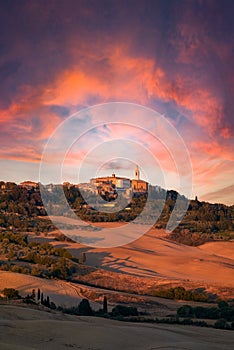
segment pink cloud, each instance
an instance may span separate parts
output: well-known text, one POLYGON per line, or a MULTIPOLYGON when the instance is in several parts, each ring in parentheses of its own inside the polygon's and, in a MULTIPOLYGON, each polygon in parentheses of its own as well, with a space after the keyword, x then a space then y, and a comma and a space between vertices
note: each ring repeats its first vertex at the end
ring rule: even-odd
MULTIPOLYGON (((48 81, 42 82, 34 87, 24 85, 8 108, 0 110, 0 126, 3 134, 2 139, 1 158, 34 161, 39 161, 46 139, 50 136, 56 126, 60 123, 61 119, 55 112, 51 112, 50 105, 68 106, 71 111, 76 111, 77 105, 87 106, 96 103, 111 101, 129 101, 151 106, 154 99, 167 103, 172 103, 178 111, 198 127, 202 132, 193 136, 188 127, 181 127, 181 133, 192 135, 190 148, 195 171, 200 166, 201 172, 197 182, 206 174, 210 176, 209 181, 215 178, 220 168, 207 169, 205 162, 199 162, 199 156, 203 160, 208 158, 210 163, 213 159, 233 161, 232 129, 227 122, 225 99, 210 82, 204 71, 197 76, 192 69, 188 69, 187 65, 200 68, 205 60, 210 58, 210 52, 218 55, 225 60, 230 54, 226 44, 219 46, 219 42, 204 35, 205 28, 197 26, 196 22, 182 23, 178 24, 178 36, 172 43, 176 51, 175 61, 180 65, 170 68, 167 62, 163 65, 156 57, 151 57, 140 53, 135 54, 128 39, 123 45, 116 41, 112 43, 106 41, 104 46, 100 39, 91 48, 83 40, 79 45, 75 44, 75 40, 72 36, 65 49, 69 56, 69 61, 66 65, 55 70, 48 81)), ((156 152, 164 164, 166 170, 170 170, 170 166, 166 159, 166 151, 152 143, 151 148, 156 152)), ((232 86, 233 82, 229 78, 227 86, 232 86)), ((140 138, 142 134, 138 132, 135 137, 140 138)), ((71 160, 76 159, 76 155, 71 155, 71 160)), ((113 135, 118 132, 112 128, 113 135)), ((146 141, 151 144, 150 136, 146 141)))
POLYGON ((198 154, 204 154, 208 155, 213 159, 217 159, 217 158, 221 159, 225 159, 230 161, 234 161, 234 155, 232 150, 230 146, 227 146, 216 141, 212 141, 211 140, 207 141, 197 141, 193 142, 193 146, 198 154))
POLYGON ((205 193, 200 199, 201 200, 209 201, 218 203, 223 202, 227 203, 225 204, 233 205, 233 201, 234 185, 230 185, 219 189, 212 192, 205 193))

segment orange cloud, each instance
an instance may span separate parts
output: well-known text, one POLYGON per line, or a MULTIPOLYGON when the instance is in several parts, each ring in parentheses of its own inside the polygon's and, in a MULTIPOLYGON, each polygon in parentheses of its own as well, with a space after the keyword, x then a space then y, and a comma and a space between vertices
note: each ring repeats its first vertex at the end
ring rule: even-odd
MULTIPOLYGON (((210 91, 199 86, 199 82, 193 83, 189 78, 179 75, 169 77, 166 72, 156 65, 154 59, 134 56, 130 54, 125 46, 109 47, 105 47, 104 52, 99 56, 87 51, 87 63, 82 61, 81 64, 75 64, 59 72, 51 83, 30 89, 26 87, 22 88, 18 101, 14 103, 6 110, 0 111, 0 122, 3 127, 7 125, 15 139, 11 144, 14 148, 14 143, 20 143, 23 150, 25 144, 25 155, 28 160, 39 160, 43 147, 43 140, 49 137, 61 120, 59 116, 49 110, 51 105, 74 107, 78 105, 89 105, 93 99, 100 103, 112 100, 126 100, 145 104, 149 104, 152 97, 166 101, 174 101, 178 108, 188 110, 197 124, 206 130, 209 135, 213 135, 222 122, 222 103, 210 91), (37 153, 29 152, 28 144, 25 140, 31 141, 37 153), (32 122, 35 114, 36 123, 32 122)), ((193 142, 193 147, 209 155, 232 158, 232 152, 217 142, 206 143, 202 141, 193 142)), ((21 159, 20 152, 7 152, 3 150, 1 157, 5 158, 12 157, 21 159)), ((227 138, 231 136, 228 128, 223 128, 220 133, 227 138)), ((160 148, 155 147, 159 153, 160 148)))
POLYGON ((75 65, 68 69, 59 73, 52 84, 44 92, 44 103, 48 104, 67 105, 75 105, 80 104, 89 105, 91 97, 98 99, 99 102, 104 102, 110 100, 121 100, 134 101, 140 103, 147 103, 148 99, 148 85, 153 73, 155 64, 153 59, 138 58, 127 54, 123 48, 119 47, 111 47, 108 52, 104 53, 102 60, 97 57, 93 57, 94 61, 90 64, 75 65), (98 60, 100 60, 97 71, 94 70, 98 60))
POLYGON ((31 99, 25 95, 23 99, 11 104, 7 109, 0 110, 1 144, 2 142, 0 157, 1 159, 24 160, 22 161, 36 162, 40 161, 43 148, 45 141, 49 137, 61 120, 56 113, 51 112, 49 108, 43 108, 37 99, 31 99))
POLYGON ((231 138, 231 131, 227 126, 223 125, 224 115, 224 108, 222 99, 216 95, 208 86, 203 86, 200 80, 197 81, 191 77, 185 75, 181 72, 168 74, 166 70, 161 68, 153 58, 135 57, 131 54, 126 46, 116 46, 112 45, 102 50, 102 55, 86 52, 87 62, 82 62, 78 64, 74 64, 64 70, 59 72, 52 83, 45 87, 43 94, 43 103, 47 105, 53 104, 74 106, 78 105, 90 105, 91 101, 101 102, 112 101, 129 101, 149 105, 152 98, 159 99, 166 102, 174 102, 179 110, 190 118, 200 127, 206 131, 208 135, 213 136, 218 130, 222 138, 231 138))
POLYGON ((225 159, 230 161, 234 161, 234 154, 230 146, 227 146, 223 144, 218 143, 217 141, 212 141, 210 140, 205 142, 203 141, 197 141, 193 142, 193 146, 198 154, 202 155, 203 154, 209 155, 211 158, 215 159, 219 158, 220 159, 225 159))

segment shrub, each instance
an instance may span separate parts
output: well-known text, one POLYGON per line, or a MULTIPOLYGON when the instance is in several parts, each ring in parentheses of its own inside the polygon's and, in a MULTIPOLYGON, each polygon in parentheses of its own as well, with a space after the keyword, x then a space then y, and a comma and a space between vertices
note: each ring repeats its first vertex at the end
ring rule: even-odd
POLYGON ((224 318, 225 319, 228 321, 234 321, 234 307, 229 306, 229 307, 222 308, 220 311, 220 318, 224 318))
POLYGON ((194 314, 193 309, 192 307, 188 305, 185 305, 181 307, 177 310, 177 315, 183 317, 192 317, 194 314))
POLYGON ((226 320, 222 319, 220 319, 216 321, 214 325, 215 328, 224 329, 226 328, 226 320))
POLYGON ((199 301, 204 302, 208 301, 208 296, 205 292, 201 292, 197 290, 187 290, 183 287, 179 286, 178 287, 160 290, 157 290, 153 292, 153 296, 171 299, 193 301, 199 301))
POLYGON ((56 304, 54 302, 50 302, 50 308, 53 310, 57 309, 56 308, 56 304))
POLYGON ((193 325, 193 321, 189 318, 186 318, 182 320, 181 323, 181 324, 186 325, 193 325))
POLYGON ((3 291, 4 296, 9 299, 19 299, 22 297, 19 294, 18 290, 11 288, 4 288, 3 291))
POLYGON ((228 308, 229 306, 229 305, 226 301, 222 300, 221 299, 218 303, 218 307, 221 309, 228 308))
POLYGON ((193 321, 193 323, 195 326, 206 327, 209 325, 204 321, 193 321))
POLYGON ((216 307, 208 308, 202 307, 198 306, 198 307, 193 308, 194 312, 194 316, 198 318, 202 318, 215 319, 219 318, 219 309, 215 308, 216 307))
POLYGON ((120 305, 118 305, 112 309, 112 315, 115 316, 138 316, 138 311, 136 307, 131 307, 120 305))

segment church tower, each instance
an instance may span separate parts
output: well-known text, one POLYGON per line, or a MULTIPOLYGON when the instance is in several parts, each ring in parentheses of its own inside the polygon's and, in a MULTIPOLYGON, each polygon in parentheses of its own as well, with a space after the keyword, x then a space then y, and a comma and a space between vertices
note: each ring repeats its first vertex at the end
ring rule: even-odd
POLYGON ((140 178, 140 171, 138 166, 137 164, 135 171, 135 180, 139 180, 140 178))

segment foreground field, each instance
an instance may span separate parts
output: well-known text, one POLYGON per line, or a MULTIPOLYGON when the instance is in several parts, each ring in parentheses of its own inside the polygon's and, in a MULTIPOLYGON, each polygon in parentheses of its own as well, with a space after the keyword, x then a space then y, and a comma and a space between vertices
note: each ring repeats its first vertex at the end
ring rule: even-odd
POLYGON ((123 323, 116 321, 97 318, 71 316, 55 313, 51 313, 14 306, 0 305, 0 348, 6 350, 17 350, 52 349, 61 350, 70 348, 84 350, 117 350, 121 349, 128 350, 136 350, 177 349, 181 350, 185 349, 190 350, 224 350, 233 349, 234 336, 233 332, 206 328, 201 328, 186 326, 123 323))

